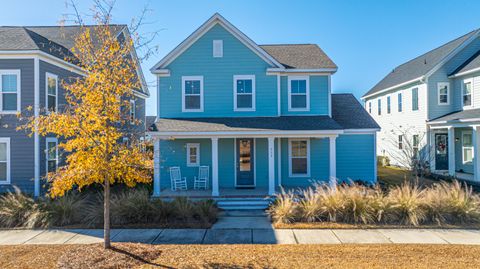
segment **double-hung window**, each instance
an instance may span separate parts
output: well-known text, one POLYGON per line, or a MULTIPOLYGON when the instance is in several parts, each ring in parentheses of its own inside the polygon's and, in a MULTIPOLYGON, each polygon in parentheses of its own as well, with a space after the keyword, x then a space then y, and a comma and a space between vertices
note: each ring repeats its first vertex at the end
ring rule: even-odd
POLYGON ((462 160, 464 164, 467 163, 472 162, 473 158, 473 139, 472 132, 468 131, 462 133, 462 160))
POLYGON ((377 101, 377 105, 378 115, 381 115, 381 99, 380 97, 377 101))
POLYGON ((203 76, 182 76, 182 112, 203 112, 203 76))
POLYGON ((10 138, 0 138, 0 184, 9 184, 10 182, 10 138))
POLYGON ((48 111, 57 112, 58 102, 58 76, 54 75, 55 74, 46 73, 46 106, 48 111))
POLYGON ((391 112, 391 97, 389 96, 387 96, 387 114, 390 114, 391 112))
POLYGON ((438 105, 448 105, 449 103, 449 90, 450 84, 447 82, 440 82, 437 84, 438 96, 438 105))
POLYGON ((372 104, 371 100, 368 104, 368 108, 370 115, 372 112, 372 104))
POLYGON ((419 135, 413 135, 412 137, 413 143, 412 147, 414 155, 417 156, 419 149, 419 143, 420 143, 419 139, 419 135))
POLYGON ((309 76, 288 76, 288 111, 308 111, 310 108, 310 103, 309 96, 310 98, 309 87, 309 76))
POLYGON ((291 177, 306 177, 310 176, 310 167, 309 139, 289 139, 289 145, 290 167, 289 171, 291 177))
POLYGON ((234 78, 234 111, 255 111, 255 75, 235 75, 234 78))
POLYGON ((472 79, 467 79, 463 81, 462 92, 463 107, 471 107, 472 105, 472 87, 473 83, 472 79))
POLYGON ((398 112, 402 112, 403 108, 402 105, 403 107, 402 93, 398 93, 397 97, 398 99, 398 112))
POLYGON ((57 171, 58 165, 58 142, 57 138, 48 137, 47 139, 46 137, 46 169, 48 173, 57 171))
POLYGON ((135 100, 130 100, 130 109, 129 107, 130 111, 129 114, 130 124, 135 124, 136 112, 136 104, 135 100))
POLYGON ((398 149, 402 150, 403 148, 403 135, 399 135, 398 138, 398 149))
POLYGON ((20 70, 0 70, 0 113, 15 113, 20 111, 20 70))
POLYGON ((200 144, 196 143, 188 143, 187 146, 187 166, 191 167, 200 165, 200 144))
POLYGON ((419 109, 418 98, 418 88, 413 88, 412 91, 412 111, 417 111, 419 109))

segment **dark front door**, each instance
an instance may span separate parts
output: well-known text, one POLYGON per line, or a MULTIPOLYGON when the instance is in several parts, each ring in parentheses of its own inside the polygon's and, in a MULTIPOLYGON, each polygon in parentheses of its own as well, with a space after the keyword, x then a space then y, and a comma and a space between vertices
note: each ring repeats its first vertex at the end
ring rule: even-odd
POLYGON ((254 140, 249 138, 247 139, 241 138, 243 139, 237 139, 236 147, 237 157, 237 172, 236 187, 253 187, 254 185, 254 140))
POLYGON ((448 135, 446 134, 435 134, 435 169, 438 170, 448 170, 448 135))

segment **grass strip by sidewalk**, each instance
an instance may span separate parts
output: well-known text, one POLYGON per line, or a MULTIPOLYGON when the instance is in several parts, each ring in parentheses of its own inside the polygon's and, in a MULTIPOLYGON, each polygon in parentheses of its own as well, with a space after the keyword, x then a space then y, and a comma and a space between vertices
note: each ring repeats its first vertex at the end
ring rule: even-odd
POLYGON ((48 246, 44 245, 30 246, 23 245, 15 246, 0 246, 0 268, 480 268, 480 260, 478 256, 480 246, 440 245, 295 245, 151 245, 123 243, 114 245, 115 250, 104 251, 100 244, 63 246, 58 245, 48 246))

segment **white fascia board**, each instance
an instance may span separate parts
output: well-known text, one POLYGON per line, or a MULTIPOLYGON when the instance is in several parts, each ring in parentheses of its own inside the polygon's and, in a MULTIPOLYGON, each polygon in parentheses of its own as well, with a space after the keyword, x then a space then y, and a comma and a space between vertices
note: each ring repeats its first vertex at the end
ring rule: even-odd
POLYGON ((346 129, 344 130, 344 134, 373 134, 380 131, 382 129, 378 128, 368 128, 364 129, 346 129))
POLYGON ((267 68, 267 74, 274 74, 281 73, 279 74, 300 73, 320 73, 331 74, 335 73, 338 69, 339 68, 328 68, 308 69, 294 69, 276 68, 267 68))
POLYGON ((361 97, 361 99, 365 101, 365 99, 381 94, 391 90, 405 86, 413 83, 419 81, 423 81, 425 78, 425 76, 422 76, 405 82, 389 87, 377 92, 361 97))
POLYGON ((225 132, 162 132, 145 132, 152 137, 165 138, 172 138, 213 137, 231 138, 232 137, 246 137, 244 136, 253 137, 318 137, 328 137, 334 135, 338 135, 343 133, 343 130, 318 130, 314 131, 247 131, 225 132))
POLYGON ((480 71, 480 67, 476 68, 466 71, 452 75, 447 78, 455 78, 468 75, 473 73, 478 72, 480 71))
POLYGON ((170 76, 170 70, 168 69, 158 69, 151 72, 151 73, 156 75, 159 76, 170 76))
POLYGON ((169 53, 154 66, 150 70, 153 74, 158 69, 166 66, 179 56, 209 30, 218 23, 259 56, 268 63, 279 68, 284 68, 281 64, 244 34, 219 14, 215 12, 215 14, 190 35, 169 53))

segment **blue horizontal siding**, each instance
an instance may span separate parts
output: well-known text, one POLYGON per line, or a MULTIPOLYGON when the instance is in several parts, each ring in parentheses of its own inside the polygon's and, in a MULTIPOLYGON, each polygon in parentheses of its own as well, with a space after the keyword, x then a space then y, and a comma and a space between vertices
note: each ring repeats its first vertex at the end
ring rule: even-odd
POLYGON ((375 146, 375 136, 372 134, 345 134, 339 136, 336 141, 337 157, 337 178, 342 181, 349 180, 359 180, 372 183, 376 182, 375 167, 375 154, 374 150, 375 146))
POLYGON ((281 115, 328 115, 329 111, 329 82, 328 76, 309 76, 310 92, 310 111, 288 111, 288 76, 281 76, 281 115))

